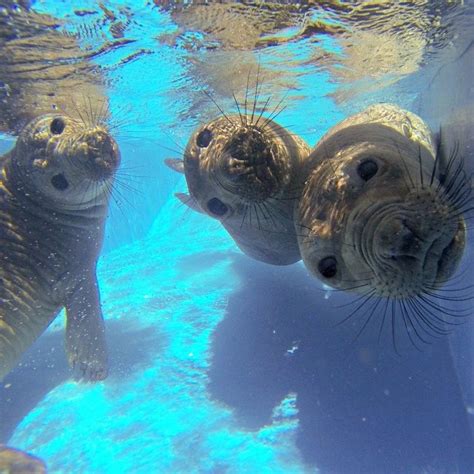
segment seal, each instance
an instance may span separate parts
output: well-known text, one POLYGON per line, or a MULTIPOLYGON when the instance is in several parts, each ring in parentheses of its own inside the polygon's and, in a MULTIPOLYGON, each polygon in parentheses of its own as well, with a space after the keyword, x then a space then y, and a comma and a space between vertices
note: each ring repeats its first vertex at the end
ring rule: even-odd
POLYGON ((46 466, 42 460, 23 451, 0 444, 0 472, 8 474, 46 474, 47 471, 46 466))
POLYGON ((372 300, 379 304, 381 297, 400 305, 406 324, 415 332, 423 329, 429 332, 440 333, 445 331, 438 320, 438 314, 460 316, 444 307, 443 300, 450 299, 449 293, 440 298, 435 293, 453 275, 462 257, 466 239, 466 227, 463 214, 470 199, 471 183, 463 168, 462 159, 455 154, 444 156, 441 145, 436 148, 430 130, 417 115, 388 104, 378 104, 346 119, 330 130, 315 147, 308 160, 307 178, 295 217, 295 226, 301 230, 299 240, 302 258, 307 268, 327 285, 336 288, 362 293, 360 307, 372 300), (416 322, 410 318, 410 314, 418 316, 416 322), (426 313, 433 313, 431 320, 426 313))
POLYGON ((96 264, 102 243, 109 198, 115 173, 120 163, 120 153, 117 145, 103 124, 84 122, 65 115, 42 115, 32 121, 21 131, 14 148, 0 159, 0 302, 0 379, 10 372, 24 352, 47 327, 63 307, 66 311, 66 348, 69 362, 77 375, 88 381, 104 379, 107 374, 107 354, 103 321, 96 275, 96 264))
POLYGON ((292 134, 272 120, 248 114, 222 116, 198 128, 192 135, 185 150, 183 163, 168 160, 168 165, 178 171, 183 170, 191 197, 181 194, 177 196, 185 204, 220 221, 242 251, 252 258, 274 265, 288 265, 301 259, 293 219, 293 214, 298 191, 303 183, 301 169, 310 149, 302 139, 292 134))

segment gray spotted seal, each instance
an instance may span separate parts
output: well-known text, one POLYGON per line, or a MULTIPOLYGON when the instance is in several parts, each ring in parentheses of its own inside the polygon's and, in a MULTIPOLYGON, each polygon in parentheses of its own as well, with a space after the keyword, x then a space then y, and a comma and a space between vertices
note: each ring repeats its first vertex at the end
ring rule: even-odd
POLYGON ((470 199, 471 183, 463 167, 462 159, 454 153, 447 157, 440 146, 436 147, 430 131, 418 116, 390 104, 378 104, 344 120, 328 132, 317 145, 309 157, 307 178, 295 217, 302 258, 307 268, 316 276, 331 287, 362 293, 360 306, 373 299, 378 305, 381 299, 399 306, 410 330, 435 334, 445 333, 439 315, 459 316, 445 308, 445 301, 455 297, 448 294, 436 297, 436 292, 451 277, 458 266, 465 246, 466 228, 463 213, 470 199), (417 321, 410 320, 410 315, 417 317, 417 321), (430 320, 426 313, 434 313, 430 320))
POLYGON ((11 474, 46 474, 47 470, 43 461, 36 457, 26 453, 23 451, 0 444, 0 473, 11 474))
POLYGON ((96 263, 101 248, 110 192, 120 160, 119 149, 104 125, 79 121, 66 115, 42 115, 29 123, 21 132, 14 148, 0 159, 0 302, 0 380, 14 367, 23 353, 47 327, 63 307, 67 310, 66 347, 69 362, 79 376, 87 380, 100 380, 107 376, 107 354, 102 313, 96 276, 96 263))
POLYGON ((274 265, 288 265, 301 259, 293 219, 293 214, 298 191, 302 182, 301 170, 305 159, 309 153, 309 148, 303 140, 289 132, 272 120, 248 114, 222 116, 201 126, 192 134, 184 154, 184 162, 168 162, 173 168, 184 171, 190 196, 178 195, 187 205, 220 221, 242 251, 252 258, 274 265))

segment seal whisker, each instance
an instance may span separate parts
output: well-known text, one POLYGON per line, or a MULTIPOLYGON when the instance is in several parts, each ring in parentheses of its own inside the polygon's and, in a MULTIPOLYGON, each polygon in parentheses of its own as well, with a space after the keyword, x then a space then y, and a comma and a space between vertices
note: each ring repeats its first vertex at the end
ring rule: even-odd
POLYGON ((278 228, 278 225, 274 218, 274 217, 270 209, 265 202, 262 202, 261 204, 262 208, 266 211, 268 216, 275 228, 278 228))
POLYGON ((436 322, 439 322, 444 325, 445 321, 438 318, 434 318, 428 313, 429 317, 425 314, 424 309, 415 298, 411 298, 406 300, 407 305, 410 307, 415 314, 416 320, 420 326, 430 337, 439 338, 447 335, 451 333, 452 331, 445 328, 437 325, 436 322))
POLYGON ((372 289, 371 290, 366 292, 351 300, 350 302, 334 306, 339 309, 346 307, 351 306, 366 298, 367 296, 371 296, 376 293, 375 292, 375 291, 376 290, 372 289))
MULTIPOLYGON (((325 291, 329 291, 331 293, 340 293, 353 290, 362 288, 370 286, 367 284, 369 283, 362 283, 364 284, 356 285, 355 285, 351 287, 337 288, 327 290, 325 291)), ((370 282, 370 279, 366 280, 370 282)))
POLYGON ((396 326, 395 303, 395 299, 390 297, 388 298, 391 304, 391 318, 392 338, 392 342, 395 352, 399 357, 400 355, 397 345, 396 340, 396 326))
MULTIPOLYGON (((126 204, 132 209, 136 208, 135 207, 132 203, 128 196, 129 196, 128 192, 127 194, 123 193, 121 189, 117 186, 115 182, 107 182, 107 186, 109 187, 111 194, 111 195, 115 196, 116 195, 121 201, 125 201, 126 204)), ((138 192, 139 191, 135 190, 134 191, 138 193, 138 192)), ((116 203, 118 202, 116 199, 116 203)))
POLYGON ((235 124, 233 121, 232 122, 228 116, 219 105, 217 102, 208 91, 204 90, 202 92, 210 99, 222 115, 229 123, 230 125, 235 126, 235 124))
POLYGON ((285 95, 279 102, 274 109, 274 110, 265 121, 263 125, 264 127, 268 125, 268 124, 276 119, 283 111, 287 109, 287 105, 282 106, 277 112, 278 107, 282 104, 284 100, 286 100, 288 94, 285 94, 285 95))
MULTIPOLYGON (((441 154, 441 142, 442 144, 441 138, 438 141, 436 153, 431 175, 430 180, 429 187, 432 187, 434 182, 435 174, 436 176, 436 171, 439 166, 439 162, 441 154)), ((441 126, 440 125, 439 137, 441 137, 441 126)))
MULTIPOLYGON (((375 290, 371 290, 371 291, 356 299, 349 304, 355 304, 358 302, 360 302, 358 306, 347 316, 342 320, 335 324, 334 327, 340 326, 346 322, 354 316, 355 316, 360 309, 365 306, 366 303, 372 299, 375 294, 375 290)), ((344 305, 337 306, 338 308, 346 306, 349 306, 346 304, 344 305)))
POLYGON ((260 63, 261 62, 258 62, 256 79, 255 90, 254 100, 253 104, 251 117, 250 122, 251 126, 255 123, 253 121, 260 92, 259 87, 260 64, 260 63))
POLYGON ((418 295, 419 301, 421 301, 435 310, 442 314, 456 318, 463 318, 467 317, 466 312, 470 312, 469 308, 460 309, 456 309, 452 308, 450 309, 443 306, 439 303, 437 303, 426 297, 421 294, 418 295))
POLYGON ((242 125, 245 126, 244 119, 242 115, 240 107, 235 95, 235 94, 232 90, 232 96, 234 100, 235 104, 237 108, 240 119, 242 125))
POLYGON ((458 292, 466 290, 470 290, 474 289, 474 285, 469 285, 465 287, 461 288, 450 289, 448 288, 439 288, 435 286, 425 285, 426 288, 439 292, 458 292))
POLYGON ((116 176, 114 181, 114 185, 116 189, 121 188, 125 190, 130 192, 135 193, 141 196, 144 196, 144 192, 137 187, 130 184, 130 182, 123 180, 118 176, 116 176))
POLYGON ((416 187, 404 157, 400 150, 399 146, 397 142, 394 142, 394 144, 402 161, 402 163, 404 167, 406 172, 406 177, 403 173, 403 179, 407 188, 409 192, 412 190, 416 189, 416 187), (407 181, 405 180, 407 175, 409 179, 411 184, 411 188, 409 185, 407 181))
POLYGON ((87 128, 87 122, 81 112, 81 111, 78 106, 74 99, 71 98, 71 102, 75 110, 75 111, 79 118, 83 127, 86 128, 87 128))
MULTIPOLYGON (((431 308, 425 306, 425 304, 420 300, 419 295, 416 300, 416 304, 418 305, 420 310, 420 314, 427 315, 424 317, 434 320, 444 326, 445 325, 452 326, 456 326, 464 324, 464 322, 452 321, 444 317, 440 317, 437 313, 433 312, 431 308)), ((435 309, 438 313, 444 316, 452 316, 452 315, 447 314, 436 309, 435 309)), ((448 328, 443 330, 448 331, 448 328)))
POLYGON ((248 126, 248 100, 249 86, 251 70, 250 68, 247 77, 246 87, 245 96, 244 108, 245 116, 245 126, 248 126))
POLYGON ((454 192, 452 188, 456 189, 455 186, 459 185, 458 180, 461 175, 461 184, 463 183, 462 178, 462 173, 465 173, 463 167, 464 165, 462 161, 458 164, 458 165, 452 176, 447 183, 444 184, 444 189, 446 194, 450 197, 451 197, 454 192))
POLYGON ((357 341, 362 334, 364 330, 365 330, 369 323, 375 313, 375 311, 379 304, 381 300, 380 298, 376 298, 375 302, 372 306, 369 315, 366 319, 364 323, 354 338, 353 337, 352 344, 353 344, 357 341))
POLYGON ((389 301, 390 300, 386 298, 385 300, 385 304, 383 314, 382 316, 377 339, 378 343, 380 343, 382 331, 385 324, 386 317, 388 308, 389 301))
POLYGON ((407 334, 413 346, 415 347, 417 351, 422 352, 422 351, 418 346, 414 340, 412 336, 411 331, 413 330, 418 338, 425 344, 429 344, 429 342, 425 341, 418 333, 416 328, 411 320, 409 313, 407 311, 403 300, 397 300, 407 334))
POLYGON ((94 126, 98 125, 96 116, 97 112, 98 111, 94 111, 92 105, 91 101, 90 96, 87 96, 88 101, 88 105, 90 113, 91 120, 90 122, 91 128, 96 127, 94 126))
MULTIPOLYGON (((268 109, 266 109, 271 99, 271 95, 270 97, 268 97, 262 108, 262 109, 254 125, 257 127, 261 118, 266 111, 268 109)), ((265 128, 268 124, 267 125, 265 121, 262 126, 262 128, 265 128)), ((277 135, 278 137, 278 134, 277 135)))
POLYGON ((424 188, 423 169, 422 162, 421 145, 422 144, 418 143, 418 160, 420 179, 421 189, 423 190, 424 188))
POLYGON ((446 185, 446 181, 448 178, 452 181, 451 168, 455 161, 458 156, 459 146, 459 142, 456 141, 454 144, 454 147, 450 154, 446 168, 443 172, 439 177, 439 182, 437 188, 437 190, 446 185))
POLYGON ((474 295, 463 297, 453 297, 440 295, 436 293, 425 289, 423 293, 431 297, 437 299, 444 301, 457 302, 467 301, 470 301, 474 299, 474 295))

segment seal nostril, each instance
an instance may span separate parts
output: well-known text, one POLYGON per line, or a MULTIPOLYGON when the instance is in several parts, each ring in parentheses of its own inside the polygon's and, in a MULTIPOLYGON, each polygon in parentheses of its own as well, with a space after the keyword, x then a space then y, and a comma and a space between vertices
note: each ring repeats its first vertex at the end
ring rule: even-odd
POLYGON ((207 206, 208 210, 213 214, 220 217, 226 214, 228 210, 228 208, 220 199, 216 198, 213 198, 208 201, 207 206))
POLYGON ((196 139, 196 141, 197 145, 201 148, 207 148, 210 143, 212 139, 212 132, 208 129, 203 129, 198 135, 196 139))
POLYGON ((337 261, 335 257, 331 256, 323 258, 318 265, 318 269, 322 276, 326 278, 331 278, 335 276, 337 272, 337 261))
POLYGON ((65 128, 65 123, 63 119, 61 118, 56 118, 54 119, 53 119, 50 125, 50 130, 52 134, 57 135, 61 135, 65 128))
POLYGON ((62 173, 60 174, 54 175, 51 179, 51 184, 58 190, 62 191, 66 190, 69 186, 69 184, 67 180, 63 174, 62 173))
POLYGON ((365 181, 369 181, 371 178, 375 176, 378 171, 378 166, 376 162, 371 159, 367 159, 363 161, 357 166, 357 172, 361 179, 365 181))

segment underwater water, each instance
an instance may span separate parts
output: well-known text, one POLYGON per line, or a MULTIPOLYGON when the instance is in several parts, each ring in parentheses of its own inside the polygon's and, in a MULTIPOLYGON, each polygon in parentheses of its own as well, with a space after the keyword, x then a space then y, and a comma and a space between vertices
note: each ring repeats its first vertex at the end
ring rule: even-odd
MULTIPOLYGON (((27 118, 56 109, 93 115, 105 113, 121 150, 122 161, 112 196, 102 252, 97 271, 110 355, 110 371, 107 380, 91 384, 73 380, 64 352, 64 317, 61 313, 0 384, 0 442, 42 458, 52 473, 474 473, 474 322, 469 318, 449 335, 417 349, 406 336, 395 349, 389 327, 380 338, 379 326, 369 325, 355 338, 365 321, 363 316, 339 325, 355 297, 331 290, 312 276, 302 263, 275 267, 245 256, 218 221, 185 207, 173 194, 188 191, 184 177, 164 166, 166 158, 181 158, 193 129, 220 115, 233 113, 246 101, 265 117, 270 117, 314 146, 327 131, 343 119, 377 102, 391 102, 421 115, 436 133, 441 125, 448 131, 452 114, 474 105, 472 52, 474 9, 470 1, 356 2, 261 2, 59 1, 39 0, 32 2, 0 2, 0 42, 1 154, 14 146, 16 134, 27 118)), ((468 243, 453 284, 465 287, 474 281, 472 242, 468 228, 468 243)), ((473 309, 470 299, 446 302, 455 309, 473 309)), ((468 173, 474 172, 474 156, 465 156, 468 173)))

